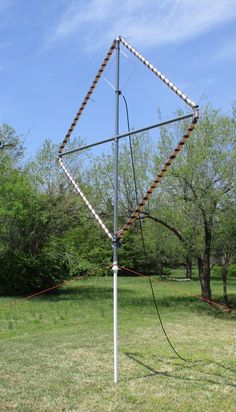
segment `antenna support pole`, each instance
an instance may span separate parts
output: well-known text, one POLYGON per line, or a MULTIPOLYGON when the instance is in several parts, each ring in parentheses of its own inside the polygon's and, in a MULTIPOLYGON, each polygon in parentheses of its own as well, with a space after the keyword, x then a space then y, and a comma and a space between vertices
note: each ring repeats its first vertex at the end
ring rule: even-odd
POLYGON ((119 183, 118 176, 118 165, 119 143, 118 134, 119 136, 119 98, 120 92, 119 88, 120 68, 120 42, 118 38, 116 41, 116 78, 115 101, 115 130, 114 153, 114 228, 113 251, 113 268, 112 266, 113 274, 113 316, 114 338, 114 383, 118 383, 118 336, 117 301, 118 277, 118 243, 117 239, 118 227, 118 187, 119 183))

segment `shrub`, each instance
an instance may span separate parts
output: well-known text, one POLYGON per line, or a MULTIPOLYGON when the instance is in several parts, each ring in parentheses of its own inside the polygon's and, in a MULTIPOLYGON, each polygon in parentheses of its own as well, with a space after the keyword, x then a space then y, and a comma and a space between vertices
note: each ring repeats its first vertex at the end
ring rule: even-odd
MULTIPOLYGON (((229 265, 228 272, 228 276, 230 276, 235 277, 236 275, 236 263, 232 263, 229 265)), ((217 277, 221 277, 221 267, 219 265, 215 265, 212 270, 212 275, 217 277)))
POLYGON ((60 256, 56 255, 53 257, 45 253, 37 257, 15 252, 7 252, 3 257, 0 258, 0 295, 21 295, 34 292, 52 287, 63 281, 67 277, 69 276, 69 269, 66 260, 62 261, 60 256))

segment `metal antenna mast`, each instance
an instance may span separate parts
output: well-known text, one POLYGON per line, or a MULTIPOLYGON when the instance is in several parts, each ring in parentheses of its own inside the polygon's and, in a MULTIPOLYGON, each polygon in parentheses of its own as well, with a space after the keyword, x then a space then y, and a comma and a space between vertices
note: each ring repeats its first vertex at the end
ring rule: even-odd
POLYGON ((118 191, 119 187, 118 170, 119 141, 118 137, 119 133, 119 98, 120 92, 119 88, 120 66, 120 46, 119 39, 117 39, 116 44, 116 79, 115 102, 115 131, 114 154, 114 228, 113 251, 113 268, 112 266, 113 274, 113 317, 114 339, 114 383, 118 383, 118 323, 117 304, 118 274, 118 241, 117 237, 118 227, 118 191))

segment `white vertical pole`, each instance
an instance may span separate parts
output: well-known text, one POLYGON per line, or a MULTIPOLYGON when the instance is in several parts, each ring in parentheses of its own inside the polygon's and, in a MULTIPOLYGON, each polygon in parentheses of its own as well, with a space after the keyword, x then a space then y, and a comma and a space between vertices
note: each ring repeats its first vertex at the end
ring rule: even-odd
MULTIPOLYGON (((118 221, 118 157, 119 141, 117 137, 115 137, 115 149, 114 153, 115 157, 114 166, 114 230, 113 253, 113 310, 114 344, 114 383, 118 383, 118 332, 117 299, 118 277, 118 245, 117 241, 118 221)), ((119 86, 119 77, 120 55, 120 47, 119 38, 116 41, 116 79, 115 102, 115 136, 118 136, 119 132, 119 93, 120 95, 119 86)))
POLYGON ((117 280, 118 276, 118 269, 117 265, 114 260, 113 265, 113 295, 114 303, 113 301, 114 307, 114 383, 118 383, 118 324, 117 317, 118 319, 117 306, 117 290, 118 284, 117 280))

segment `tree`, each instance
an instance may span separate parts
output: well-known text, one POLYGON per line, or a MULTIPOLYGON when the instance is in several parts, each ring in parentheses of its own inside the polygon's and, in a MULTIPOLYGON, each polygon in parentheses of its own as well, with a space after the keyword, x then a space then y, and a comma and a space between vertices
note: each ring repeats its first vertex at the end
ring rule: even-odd
POLYGON ((234 198, 224 203, 219 210, 218 213, 215 231, 214 248, 214 255, 219 266, 220 266, 223 286, 223 294, 225 303, 229 304, 227 289, 227 284, 228 272, 230 264, 232 259, 236 257, 236 215, 235 200, 234 198))
MULTIPOLYGON (((210 284, 211 265, 210 260, 212 252, 214 228, 217 212, 226 198, 231 196, 235 179, 235 118, 223 114, 220 110, 213 109, 209 104, 201 112, 201 119, 193 135, 180 156, 171 169, 162 187, 165 194, 162 199, 162 203, 157 201, 156 211, 154 206, 153 210, 158 217, 159 223, 167 227, 164 223, 168 221, 173 233, 180 238, 181 231, 186 231, 191 239, 191 243, 182 241, 187 237, 181 235, 182 243, 186 243, 187 248, 191 245, 189 252, 197 259, 202 295, 205 298, 211 299, 212 294, 210 284), (179 217, 182 213, 182 225, 179 217)), ((175 128, 174 133, 163 128, 161 132, 160 153, 156 160, 158 169, 163 160, 170 152, 176 138, 181 131, 175 128)))
POLYGON ((0 162, 1 164, 6 163, 10 163, 8 162, 15 163, 21 159, 23 155, 23 146, 21 142, 20 138, 12 127, 6 124, 3 124, 0 128, 0 162))

